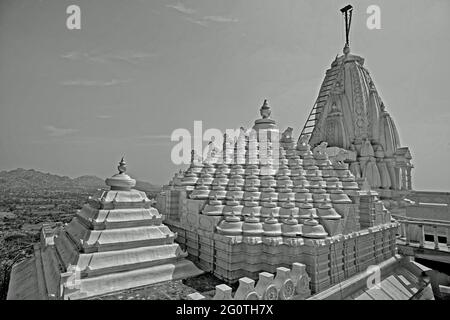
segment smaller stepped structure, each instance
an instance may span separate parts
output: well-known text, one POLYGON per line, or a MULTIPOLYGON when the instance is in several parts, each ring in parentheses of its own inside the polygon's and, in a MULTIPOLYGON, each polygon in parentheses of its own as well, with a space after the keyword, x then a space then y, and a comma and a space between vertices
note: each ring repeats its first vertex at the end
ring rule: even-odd
POLYGON ((118 167, 119 173, 105 180, 110 190, 100 190, 88 199, 88 201, 68 225, 53 228, 43 227, 41 235, 41 243, 35 246, 35 256, 13 267, 7 299, 81 299, 170 280, 183 279, 204 273, 190 261, 185 259, 187 255, 174 240, 178 236, 162 223, 162 216, 151 204, 145 193, 134 189, 136 181, 126 174, 126 164, 123 158, 118 167))

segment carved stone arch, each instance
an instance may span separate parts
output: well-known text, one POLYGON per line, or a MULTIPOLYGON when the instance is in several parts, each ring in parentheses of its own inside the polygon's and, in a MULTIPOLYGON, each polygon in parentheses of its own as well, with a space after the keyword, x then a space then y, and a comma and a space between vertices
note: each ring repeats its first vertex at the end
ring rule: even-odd
POLYGON ((252 292, 251 292, 248 294, 247 295, 245 298, 245 300, 259 300, 259 298, 258 294, 254 291, 252 292))
POLYGON ((275 285, 271 284, 266 289, 264 293, 263 299, 266 300, 277 300, 278 298, 278 291, 275 285))
POLYGON ((303 274, 300 278, 297 283, 297 286, 296 290, 298 294, 304 292, 305 290, 309 290, 309 284, 310 280, 308 275, 307 274, 303 274))
POLYGON ((295 288, 294 283, 291 279, 287 279, 283 284, 281 288, 279 293, 280 299, 284 300, 288 300, 292 299, 295 293, 295 288))

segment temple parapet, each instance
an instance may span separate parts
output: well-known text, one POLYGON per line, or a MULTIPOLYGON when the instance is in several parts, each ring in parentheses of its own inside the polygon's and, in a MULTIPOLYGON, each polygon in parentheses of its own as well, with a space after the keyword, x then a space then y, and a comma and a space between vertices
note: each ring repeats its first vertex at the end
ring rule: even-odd
MULTIPOLYGON (((301 263, 292 263, 292 269, 282 267, 276 268, 276 274, 265 272, 259 273, 257 281, 247 277, 240 278, 238 287, 233 295, 232 288, 225 284, 217 285, 212 300, 304 300, 311 295, 310 284, 310 279, 306 271, 306 266, 301 263)), ((198 293, 190 294, 190 300, 204 300, 208 298, 198 293)))

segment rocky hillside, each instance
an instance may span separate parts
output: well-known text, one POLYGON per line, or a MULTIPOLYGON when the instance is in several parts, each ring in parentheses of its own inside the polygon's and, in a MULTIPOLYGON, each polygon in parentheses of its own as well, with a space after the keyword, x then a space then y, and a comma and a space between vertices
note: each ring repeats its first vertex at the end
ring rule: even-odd
MULTIPOLYGON (((85 175, 73 179, 67 176, 61 176, 48 173, 44 173, 33 169, 25 169, 20 168, 9 171, 0 171, 0 190, 34 189, 68 190, 79 189, 92 190, 106 187, 104 180, 95 176, 85 175)), ((148 192, 154 192, 159 191, 160 187, 147 182, 137 181, 136 189, 148 192)))

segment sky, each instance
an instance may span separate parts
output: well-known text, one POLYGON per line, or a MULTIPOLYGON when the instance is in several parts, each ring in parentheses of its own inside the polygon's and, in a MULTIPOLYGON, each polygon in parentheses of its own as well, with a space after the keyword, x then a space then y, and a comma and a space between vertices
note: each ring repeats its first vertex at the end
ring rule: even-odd
MULTIPOLYGON (((29 168, 74 177, 90 173, 105 178, 114 174, 121 156, 125 155, 130 173, 137 178, 157 184, 165 184, 179 168, 171 162, 171 151, 176 143, 169 140, 174 129, 185 128, 193 132, 194 120, 202 120, 204 129, 250 127, 259 116, 259 109, 264 99, 268 99, 275 120, 281 129, 291 126, 297 138, 316 98, 325 72, 344 45, 344 24, 340 10, 348 1, 254 0, 192 0, 188 1, 100 0, 0 0, 0 169, 29 168), (81 8, 81 30, 68 30, 66 8, 74 3, 81 8)), ((420 190, 450 190, 450 97, 447 92, 450 72, 450 0, 372 0, 355 2, 350 40, 351 52, 363 56, 377 88, 399 131, 402 146, 409 146, 413 157, 413 188, 420 190), (366 25, 368 6, 374 4, 381 8, 381 30, 369 30, 366 25)))

